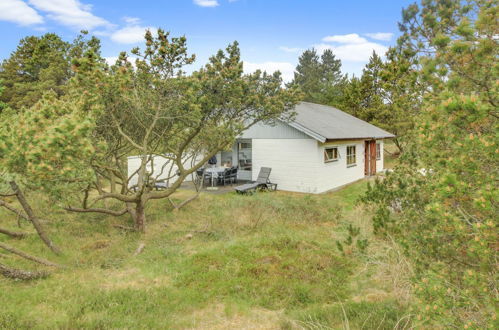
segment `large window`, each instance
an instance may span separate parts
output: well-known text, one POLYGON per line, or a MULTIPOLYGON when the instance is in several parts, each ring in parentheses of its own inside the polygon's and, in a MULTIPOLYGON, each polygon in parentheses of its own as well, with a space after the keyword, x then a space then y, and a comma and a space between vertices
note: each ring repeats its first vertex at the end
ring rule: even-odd
POLYGON ((238 165, 240 170, 245 171, 251 171, 252 169, 252 145, 251 140, 247 140, 249 141, 242 141, 238 143, 238 165))
POLYGON ((233 155, 232 151, 222 151, 221 154, 221 162, 222 166, 227 167, 232 167, 233 165, 233 161, 232 159, 233 155))
POLYGON ((381 159, 381 145, 378 141, 376 144, 376 159, 379 160, 381 159))
POLYGON ((324 149, 324 162, 328 162, 337 161, 339 156, 338 149, 337 147, 329 147, 324 149))
POLYGON ((352 166, 356 165, 356 146, 347 146, 347 166, 352 166))

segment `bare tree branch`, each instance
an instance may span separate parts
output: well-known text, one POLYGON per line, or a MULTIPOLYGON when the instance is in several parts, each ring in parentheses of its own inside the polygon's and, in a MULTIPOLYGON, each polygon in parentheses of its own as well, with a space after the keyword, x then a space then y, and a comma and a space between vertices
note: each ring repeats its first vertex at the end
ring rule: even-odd
POLYGON ((0 243, 0 248, 1 248, 19 256, 25 259, 44 265, 54 267, 61 267, 61 266, 50 261, 37 257, 28 254, 15 248, 3 243, 0 243))
POLYGON ((0 228, 0 233, 7 235, 14 238, 22 238, 26 237, 26 234, 24 233, 18 232, 14 232, 6 229, 0 228))
POLYGON ((66 207, 65 210, 73 212, 84 213, 100 213, 107 214, 115 216, 119 216, 123 215, 127 213, 127 209, 121 210, 122 211, 117 211, 101 208, 82 208, 66 207))

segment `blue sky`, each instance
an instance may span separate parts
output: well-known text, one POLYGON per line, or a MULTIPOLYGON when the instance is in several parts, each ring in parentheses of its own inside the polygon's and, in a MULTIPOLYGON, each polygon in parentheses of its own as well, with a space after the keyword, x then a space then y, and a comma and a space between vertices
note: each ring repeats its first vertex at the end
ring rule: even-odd
POLYGON ((197 55, 196 67, 204 64, 213 53, 235 40, 239 41, 246 71, 252 71, 258 68, 269 71, 280 70, 285 80, 290 80, 299 55, 305 49, 314 47, 321 51, 329 47, 343 62, 343 72, 359 76, 373 49, 382 54, 394 42, 399 33, 397 23, 400 19, 402 8, 406 7, 415 0, 352 0, 348 1, 328 0, 165 0, 159 1, 99 0, 0 0, 0 34, 2 38, 0 49, 0 59, 7 58, 16 47, 20 39, 29 35, 41 35, 47 32, 54 32, 71 41, 81 29, 87 29, 102 39, 102 54, 110 60, 121 52, 141 45, 144 29, 160 27, 171 32, 174 36, 187 35, 189 51, 197 55))

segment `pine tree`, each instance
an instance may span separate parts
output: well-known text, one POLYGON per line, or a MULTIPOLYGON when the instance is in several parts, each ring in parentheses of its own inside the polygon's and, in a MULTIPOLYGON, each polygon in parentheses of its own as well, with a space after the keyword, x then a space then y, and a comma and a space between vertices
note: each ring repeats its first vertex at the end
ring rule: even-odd
MULTIPOLYGON (((426 0, 421 6, 413 5, 404 10, 401 30, 403 34, 398 43, 398 54, 403 57, 394 73, 404 83, 414 83, 413 90, 417 94, 421 89, 420 84, 428 84, 421 98, 421 109, 414 121, 415 128, 409 132, 406 147, 399 165, 381 181, 377 182, 368 192, 366 200, 375 206, 374 226, 377 233, 388 234, 400 242, 414 267, 414 290, 416 309, 415 327, 428 328, 458 328, 491 329, 498 328, 497 307, 498 251, 497 247, 499 203, 498 136, 499 72, 498 7, 496 1, 446 1, 426 0), (403 68, 408 69, 409 79, 402 79, 403 68), (417 72, 417 79, 413 79, 412 72, 417 72), (405 68, 405 60, 411 64, 405 68)), ((404 93, 392 97, 403 97, 399 105, 408 104, 404 93)))
POLYGON ((77 37, 73 43, 65 42, 57 35, 53 33, 48 33, 40 37, 30 36, 22 39, 17 48, 8 59, 4 60, 0 67, 0 79, 3 80, 5 89, 3 95, 0 96, 0 100, 6 103, 13 109, 18 110, 24 107, 30 107, 40 100, 45 92, 51 91, 60 96, 64 94, 66 84, 73 74, 72 67, 72 60, 81 57, 85 51, 92 49, 99 57, 100 41, 94 37, 87 41, 84 37, 88 32, 82 31, 81 35, 77 37))
POLYGON ((384 92, 381 81, 381 73, 383 69, 383 63, 380 57, 373 51, 368 63, 363 70, 363 73, 360 79, 360 87, 362 96, 360 100, 361 105, 360 106, 361 110, 359 114, 359 118, 375 124, 380 124, 377 122, 383 122, 380 119, 384 110, 384 92))
POLYGON ((310 49, 303 52, 299 58, 299 62, 294 73, 294 80, 287 86, 294 86, 299 87, 304 94, 304 100, 310 102, 323 104, 334 105, 341 96, 343 83, 345 79, 341 72, 341 61, 337 59, 331 50, 326 50, 320 57, 315 49, 310 49))
POLYGON ((357 117, 387 130, 396 135, 394 142, 402 153, 403 149, 405 136, 412 127, 421 102, 424 84, 417 83, 417 76, 411 65, 411 59, 401 55, 399 50, 392 48, 386 54, 387 58, 384 63, 380 56, 374 52, 366 65, 360 78, 353 77, 346 82, 339 104, 339 108, 357 117))

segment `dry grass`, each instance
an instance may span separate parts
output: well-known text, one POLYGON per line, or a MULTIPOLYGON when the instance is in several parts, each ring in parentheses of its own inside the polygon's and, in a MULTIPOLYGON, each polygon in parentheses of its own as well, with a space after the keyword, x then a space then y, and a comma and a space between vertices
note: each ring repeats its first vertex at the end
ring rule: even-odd
MULTIPOLYGON (((54 209, 47 209, 44 199, 35 199, 35 206, 49 221, 46 225, 56 243, 65 251, 62 257, 53 257, 32 232, 27 239, 8 242, 28 252, 68 265, 68 269, 57 270, 49 279, 25 283, 0 278, 3 307, 0 311, 0 328, 174 328, 197 329, 323 329, 348 327, 391 329, 405 316, 410 296, 407 275, 410 269, 392 242, 381 241, 373 237, 370 217, 358 202, 358 196, 365 190, 366 182, 360 182, 331 193, 317 196, 289 193, 261 193, 251 196, 202 194, 199 198, 177 212, 171 212, 171 206, 166 201, 155 201, 148 210, 148 226, 146 235, 125 232, 115 229, 112 224, 127 224, 127 217, 114 218, 100 215, 70 214, 54 209), (350 224, 360 227, 362 236, 369 239, 370 244, 366 254, 353 250, 344 256, 336 249, 336 240, 346 238, 346 227, 350 224), (142 241, 146 247, 140 255, 133 255, 142 241)), ((33 266, 10 255, 1 255, 3 263, 29 268, 33 266)), ((16 219, 0 211, 6 225, 15 228, 16 219)), ((191 191, 179 191, 174 197, 177 202, 191 195, 191 191)), ((30 231, 28 224, 23 224, 23 230, 30 231)))
POLYGON ((223 304, 214 304, 200 310, 196 311, 187 317, 192 326, 188 329, 204 330, 211 329, 215 330, 248 329, 267 330, 280 329, 281 320, 284 316, 282 311, 274 311, 261 308, 244 309, 235 307, 227 306, 223 304))

